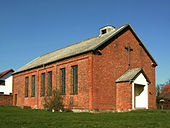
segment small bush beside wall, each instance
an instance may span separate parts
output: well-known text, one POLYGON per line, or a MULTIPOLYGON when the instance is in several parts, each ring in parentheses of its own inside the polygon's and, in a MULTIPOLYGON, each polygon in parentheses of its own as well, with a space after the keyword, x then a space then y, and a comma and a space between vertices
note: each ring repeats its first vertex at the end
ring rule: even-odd
POLYGON ((53 90, 52 96, 48 96, 44 98, 45 101, 44 108, 50 111, 64 111, 63 99, 57 90, 53 90))

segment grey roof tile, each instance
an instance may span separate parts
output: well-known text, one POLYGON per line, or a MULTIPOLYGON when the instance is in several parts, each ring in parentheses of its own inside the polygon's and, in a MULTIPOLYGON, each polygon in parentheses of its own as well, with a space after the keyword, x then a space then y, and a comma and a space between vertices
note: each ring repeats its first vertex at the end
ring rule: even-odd
POLYGON ((122 29, 128 25, 124 25, 118 28, 113 31, 108 32, 108 33, 91 38, 69 46, 63 48, 52 52, 41 56, 35 59, 29 63, 22 67, 13 74, 17 73, 30 69, 40 66, 43 66, 41 65, 46 64, 63 59, 64 58, 70 57, 75 55, 87 52, 93 50, 102 43, 108 38, 110 37, 121 30, 122 29))
POLYGON ((116 83, 121 82, 127 82, 133 80, 135 77, 136 79, 136 77, 142 70, 142 68, 132 68, 134 69, 130 69, 128 70, 116 80, 116 83))

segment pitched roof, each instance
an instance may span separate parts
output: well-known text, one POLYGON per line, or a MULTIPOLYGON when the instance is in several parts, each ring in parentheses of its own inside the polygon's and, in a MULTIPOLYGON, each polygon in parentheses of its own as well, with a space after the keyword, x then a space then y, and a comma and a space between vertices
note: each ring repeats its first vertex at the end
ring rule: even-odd
POLYGON ((132 68, 134 69, 130 69, 128 70, 116 80, 116 83, 123 82, 128 82, 133 81, 142 71, 143 74, 147 79, 149 81, 145 74, 146 73, 144 73, 142 68, 132 68))
POLYGON ((22 67, 13 74, 21 72, 38 67, 51 63, 62 60, 63 59, 67 58, 80 54, 95 50, 106 42, 125 29, 125 28, 130 27, 130 29, 134 32, 135 36, 139 39, 142 44, 143 47, 146 51, 155 64, 157 65, 156 61, 155 61, 151 55, 145 47, 141 41, 135 33, 130 24, 126 24, 113 30, 105 34, 94 37, 69 46, 63 48, 49 53, 41 56, 35 59, 29 63, 22 67))
POLYGON ((170 92, 165 92, 159 97, 165 99, 166 100, 170 100, 170 92))
POLYGON ((14 70, 12 69, 5 71, 1 73, 0 74, 0 78, 4 76, 6 74, 10 72, 14 72, 14 70))
POLYGON ((165 86, 160 94, 161 97, 164 93, 170 92, 170 85, 165 85, 165 86))

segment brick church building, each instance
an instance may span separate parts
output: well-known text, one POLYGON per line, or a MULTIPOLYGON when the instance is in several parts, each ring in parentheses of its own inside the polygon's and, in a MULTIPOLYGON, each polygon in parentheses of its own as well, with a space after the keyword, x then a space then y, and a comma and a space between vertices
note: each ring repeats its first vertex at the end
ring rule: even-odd
POLYGON ((13 104, 17 106, 29 106, 33 108, 43 108, 44 100, 44 96, 52 96, 52 90, 55 89, 59 90, 64 99, 65 108, 69 108, 75 111, 80 111, 109 110, 113 111, 139 109, 156 109, 155 82, 155 67, 158 65, 144 45, 133 29, 130 24, 126 24, 117 28, 110 26, 106 26, 100 29, 100 35, 80 42, 38 57, 18 70, 13 75, 13 104))

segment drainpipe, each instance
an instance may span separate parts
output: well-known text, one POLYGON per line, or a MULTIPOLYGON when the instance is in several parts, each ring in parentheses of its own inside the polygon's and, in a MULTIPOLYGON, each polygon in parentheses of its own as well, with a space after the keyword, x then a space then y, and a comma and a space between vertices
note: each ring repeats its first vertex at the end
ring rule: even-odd
POLYGON ((39 70, 37 70, 37 77, 38 81, 37 86, 37 108, 39 108, 39 95, 40 97, 39 92, 39 84, 40 86, 39 81, 39 70))
MULTIPOLYGON (((45 100, 46 98, 46 71, 47 73, 45 66, 45 64, 43 64, 43 68, 45 69, 45 92, 44 96, 45 94, 45 100)), ((45 102, 46 104, 46 99, 45 102)))

